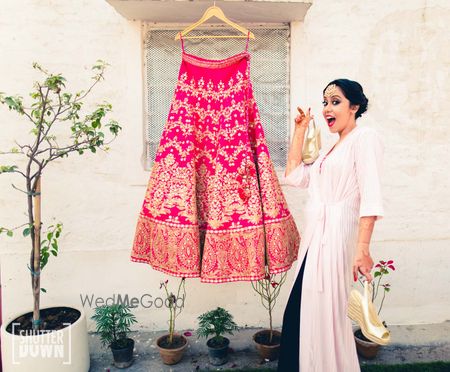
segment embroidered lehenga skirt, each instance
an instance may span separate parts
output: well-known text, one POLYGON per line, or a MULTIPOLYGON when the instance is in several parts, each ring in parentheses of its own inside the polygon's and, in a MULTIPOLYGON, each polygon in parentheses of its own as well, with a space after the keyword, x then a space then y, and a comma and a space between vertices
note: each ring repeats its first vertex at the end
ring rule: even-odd
POLYGON ((168 117, 152 169, 145 198, 138 221, 131 257, 132 261, 149 263, 154 269, 179 277, 200 277, 202 282, 219 283, 223 282, 259 280, 265 276, 266 267, 269 273, 280 273, 288 270, 297 257, 299 242, 299 235, 293 218, 289 211, 270 158, 249 76, 249 54, 245 52, 223 60, 207 60, 183 52, 178 81, 168 117))

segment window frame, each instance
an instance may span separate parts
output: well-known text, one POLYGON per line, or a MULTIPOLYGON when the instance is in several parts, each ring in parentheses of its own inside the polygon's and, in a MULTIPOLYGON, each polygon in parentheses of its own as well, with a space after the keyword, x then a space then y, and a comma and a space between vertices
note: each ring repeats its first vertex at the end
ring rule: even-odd
MULTIPOLYGON (((150 91, 150 87, 147 83, 148 78, 147 71, 146 48, 146 40, 148 32, 155 31, 173 31, 173 37, 175 37, 176 33, 188 26, 184 24, 156 24, 143 22, 142 31, 142 56, 143 78, 142 82, 143 96, 143 148, 142 161, 144 169, 150 171, 154 161, 154 156, 150 152, 150 146, 154 143, 149 141, 149 133, 151 126, 149 119, 149 107, 148 103, 150 91)), ((291 141, 291 111, 290 107, 291 95, 291 64, 292 46, 291 23, 259 23, 257 24, 241 24, 250 30, 261 29, 283 29, 287 30, 287 48, 286 67, 285 76, 286 74, 285 89, 287 90, 286 99, 286 115, 287 119, 285 124, 286 134, 286 142, 280 142, 286 145, 284 165, 275 165, 275 169, 278 173, 284 170, 287 160, 288 149, 291 141)), ((220 29, 225 26, 222 24, 209 24, 201 27, 201 29, 220 29)), ((159 145, 159 139, 154 144, 156 147, 156 152, 159 145)), ((263 127, 266 125, 263 118, 263 127)), ((259 99, 256 97, 257 105, 259 99)), ((175 43, 180 43, 180 41, 175 41, 175 43)), ((167 112, 170 109, 167 106, 167 112)), ((267 138, 267 129, 266 132, 266 140, 267 138)), ((180 46, 180 54, 181 52, 181 44, 180 46)), ((245 42, 242 43, 245 47, 245 42)), ((275 143, 275 141, 270 142, 275 143)))

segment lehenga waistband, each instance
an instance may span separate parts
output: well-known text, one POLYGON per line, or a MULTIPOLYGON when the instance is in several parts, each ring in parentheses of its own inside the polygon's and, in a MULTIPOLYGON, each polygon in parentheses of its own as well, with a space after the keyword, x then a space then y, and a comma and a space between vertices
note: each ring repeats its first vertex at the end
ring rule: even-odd
POLYGON ((245 51, 227 58, 221 60, 207 59, 203 58, 184 52, 182 54, 182 59, 186 62, 196 66, 210 68, 223 68, 231 66, 239 61, 244 58, 248 60, 250 59, 250 54, 245 51))

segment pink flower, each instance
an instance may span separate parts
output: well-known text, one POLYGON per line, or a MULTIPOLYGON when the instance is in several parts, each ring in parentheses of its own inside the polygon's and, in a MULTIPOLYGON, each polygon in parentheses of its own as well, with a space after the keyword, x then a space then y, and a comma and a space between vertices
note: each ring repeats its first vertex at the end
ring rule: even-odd
POLYGON ((378 261, 383 265, 386 265, 386 262, 382 260, 378 261))
POLYGON ((160 282, 160 290, 163 286, 167 285, 168 281, 167 279, 165 282, 160 282))
POLYGON ((389 268, 395 271, 395 267, 392 265, 388 265, 389 268))
POLYGON ((379 264, 375 265, 376 268, 380 268, 381 266, 381 264, 379 264))
POLYGON ((276 282, 271 282, 272 287, 274 288, 278 286, 279 284, 276 282))
POLYGON ((187 331, 183 333, 184 335, 184 336, 188 337, 192 336, 192 333, 189 331, 187 331))
POLYGON ((389 265, 393 263, 394 261, 393 260, 389 260, 387 263, 387 265, 389 265))
POLYGON ((266 274, 264 278, 266 280, 270 280, 270 275, 268 274, 266 274))

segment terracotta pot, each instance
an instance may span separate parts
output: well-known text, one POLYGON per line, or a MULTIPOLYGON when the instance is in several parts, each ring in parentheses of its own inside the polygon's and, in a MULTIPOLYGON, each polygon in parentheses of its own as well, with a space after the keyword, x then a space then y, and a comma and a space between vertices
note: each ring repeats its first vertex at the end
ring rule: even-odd
POLYGON ((359 335, 357 334, 362 335, 360 329, 358 329, 354 331, 354 335, 357 351, 359 355, 366 359, 374 359, 377 355, 380 347, 381 346, 369 340, 364 340, 357 336, 359 335))
POLYGON ((118 345, 114 343, 110 346, 113 356, 114 360, 114 366, 119 369, 124 368, 128 368, 133 362, 133 352, 135 343, 133 339, 127 337, 126 341, 126 345, 122 346, 118 345))
POLYGON ((37 335, 14 335, 6 331, 8 324, 22 315, 27 313, 27 311, 22 312, 15 315, 9 320, 3 323, 1 327, 1 337, 3 372, 46 372, 50 371, 71 372, 88 372, 90 365, 90 358, 88 344, 88 337, 85 314, 82 308, 76 308, 81 314, 79 318, 72 324, 62 329, 47 334, 37 335))
POLYGON ((174 334, 174 340, 176 340, 180 343, 180 347, 172 348, 163 347, 169 337, 169 333, 158 338, 156 342, 158 348, 160 353, 161 358, 164 364, 168 365, 172 365, 178 363, 182 358, 185 350, 188 344, 187 338, 182 335, 174 334))
MULTIPOLYGON (((278 359, 280 346, 279 342, 273 345, 263 344, 265 343, 258 342, 258 340, 265 339, 269 340, 270 334, 270 330, 266 329, 257 332, 253 335, 253 339, 255 342, 257 350, 262 359, 272 361, 278 359)), ((273 330, 273 337, 281 341, 281 332, 273 330)))

